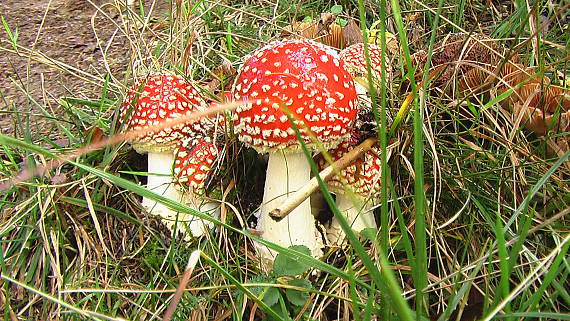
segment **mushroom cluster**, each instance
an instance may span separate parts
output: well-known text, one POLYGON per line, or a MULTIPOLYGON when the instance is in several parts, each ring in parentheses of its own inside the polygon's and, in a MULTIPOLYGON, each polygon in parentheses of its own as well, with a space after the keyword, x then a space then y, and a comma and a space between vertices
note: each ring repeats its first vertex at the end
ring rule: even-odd
MULTIPOLYGON (((308 247, 315 258, 323 254, 324 238, 318 230, 309 200, 305 200, 284 219, 277 222, 267 214, 310 180, 311 173, 308 160, 301 146, 305 145, 310 153, 332 150, 342 144, 332 155, 341 156, 343 148, 350 148, 348 140, 359 131, 354 128, 357 117, 364 113, 372 115, 367 90, 379 80, 382 67, 390 74, 391 70, 387 56, 383 62, 381 50, 373 43, 369 47, 373 70, 374 84, 368 84, 364 51, 361 38, 352 40, 350 28, 358 28, 354 26, 342 28, 322 18, 318 23, 294 24, 289 31, 305 37, 318 39, 326 44, 307 39, 291 39, 269 43, 248 55, 237 72, 230 95, 222 92, 223 100, 245 102, 232 113, 231 135, 237 136, 242 143, 260 153, 269 155, 263 199, 258 212, 257 230, 263 238, 281 246, 302 245, 308 247), (328 44, 341 48, 355 41, 340 53, 328 44)), ((216 204, 206 201, 203 181, 216 160, 217 147, 213 144, 212 127, 225 123, 227 119, 216 119, 217 125, 202 121, 161 130, 159 140, 171 142, 168 148, 161 148, 160 169, 152 155, 149 159, 147 187, 162 195, 187 203, 197 210, 217 215, 216 204), (170 140, 165 133, 180 133, 180 138, 170 140)), ((170 73, 153 75, 129 93, 122 114, 129 128, 141 128, 137 116, 151 118, 144 121, 151 127, 171 117, 175 118, 186 113, 181 107, 194 108, 187 111, 206 109, 207 105, 194 88, 181 77, 170 73), (166 105, 166 110, 159 109, 159 105, 166 105), (153 112, 144 110, 150 106, 153 112)), ((211 224, 190 216, 175 213, 159 203, 144 199, 142 204, 149 212, 164 217, 167 225, 195 236, 202 235, 211 224)), ((256 244, 263 266, 270 267, 276 253, 261 244, 256 244)), ((134 148, 139 152, 148 152, 152 141, 149 134, 132 142, 134 148)), ((336 191, 339 204, 344 210, 349 202, 340 192, 339 178, 333 178, 330 185, 339 187, 336 191)), ((354 212, 369 211, 359 200, 354 208, 354 212)), ((367 217, 362 223, 372 227, 376 225, 372 215, 367 217)), ((357 162, 369 167, 370 154, 357 162)), ((378 174, 375 170, 367 174, 358 173, 353 175, 365 177, 378 174)), ((347 218, 352 221, 354 213, 347 210, 347 218)), ((362 224, 358 223, 353 227, 359 232, 362 224)), ((361 185, 355 192, 365 193, 361 185)), ((333 239, 340 241, 344 237, 337 235, 333 239)), ((333 222, 333 229, 339 227, 333 222)))
MULTIPOLYGON (((359 125, 359 116, 373 114, 368 91, 381 80, 380 74, 385 71, 388 81, 392 78, 391 62, 397 50, 392 46, 384 54, 376 44, 368 45, 373 83, 369 83, 364 44, 359 41, 339 52, 334 48, 307 38, 315 38, 344 48, 344 41, 337 41, 342 34, 334 24, 328 24, 325 38, 316 24, 297 23, 288 29, 301 38, 268 43, 245 57, 236 75, 230 92, 222 91, 220 100, 241 103, 231 114, 231 118, 217 117, 213 119, 206 118, 180 125, 156 129, 162 122, 209 108, 198 90, 183 78, 171 73, 154 74, 129 92, 121 113, 127 128, 139 129, 148 128, 149 132, 132 141, 133 147, 140 153, 148 153, 148 173, 147 188, 167 197, 189 204, 192 208, 215 217, 219 217, 219 203, 207 200, 205 183, 209 174, 219 161, 219 149, 212 128, 226 125, 230 135, 261 154, 269 154, 262 202, 257 213, 258 219, 256 229, 263 239, 283 247, 305 245, 314 257, 322 256, 325 243, 311 209, 310 201, 306 199, 281 221, 273 218, 268 214, 310 181, 311 173, 308 159, 321 152, 327 152, 334 162, 355 147, 354 137, 367 138, 359 125)), ((530 129, 541 135, 552 129, 563 131, 570 129, 570 99, 566 90, 551 85, 547 78, 539 77, 493 40, 483 35, 455 34, 438 43, 431 59, 439 74, 432 84, 442 87, 457 76, 460 92, 481 93, 493 84, 499 94, 510 90, 514 93, 506 101, 511 110, 521 114, 530 129)), ((373 147, 326 182, 336 197, 337 205, 355 232, 359 233, 366 228, 377 228, 372 209, 377 202, 380 185, 380 151, 373 147)), ((167 225, 191 236, 202 236, 213 224, 189 215, 182 215, 157 202, 143 199, 143 206, 151 213, 163 217, 167 225)), ((328 244, 336 245, 344 243, 345 233, 334 217, 327 227, 328 244)), ((262 267, 269 269, 277 253, 264 245, 255 243, 262 267)), ((412 56, 412 62, 422 68, 427 56, 424 51, 412 56)), ((329 165, 322 156, 316 160, 321 169, 329 165)))

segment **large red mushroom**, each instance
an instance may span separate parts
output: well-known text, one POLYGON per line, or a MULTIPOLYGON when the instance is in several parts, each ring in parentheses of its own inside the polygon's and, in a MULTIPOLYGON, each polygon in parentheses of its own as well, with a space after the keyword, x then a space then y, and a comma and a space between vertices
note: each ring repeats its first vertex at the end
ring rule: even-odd
MULTIPOLYGON (((207 105, 195 87, 181 77, 171 73, 156 73, 147 78, 143 83, 135 87, 128 93, 127 98, 121 109, 121 118, 126 124, 125 128, 136 129, 149 128, 149 132, 131 141, 132 147, 140 154, 148 153, 148 165, 147 188, 159 194, 179 201, 179 193, 174 189, 173 184, 172 170, 174 162, 174 151, 181 143, 183 139, 204 137, 211 126, 210 120, 206 119, 190 123, 178 125, 158 131, 152 131, 153 126, 156 126, 162 122, 205 109, 207 105)), ((176 218, 176 212, 161 204, 143 197, 142 205, 153 214, 169 218, 176 218)))
MULTIPOLYGON (((335 51, 323 45, 310 40, 287 40, 271 43, 252 53, 240 69, 233 87, 233 93, 236 100, 250 101, 252 103, 237 108, 234 116, 235 130, 241 141, 262 153, 269 153, 269 157, 264 194, 257 229, 261 232, 264 239, 286 247, 293 245, 306 245, 314 257, 322 256, 322 243, 317 232, 309 201, 305 201, 279 223, 270 217, 268 212, 276 207, 291 193, 305 185, 310 180, 310 166, 301 148, 294 130, 287 116, 287 110, 295 121, 301 137, 309 148, 315 148, 318 144, 328 149, 333 148, 350 135, 350 129, 356 115, 356 103, 357 97, 353 80, 335 51)), ((266 267, 271 266, 275 253, 266 247, 258 245, 258 251, 262 259, 262 264, 266 267)))

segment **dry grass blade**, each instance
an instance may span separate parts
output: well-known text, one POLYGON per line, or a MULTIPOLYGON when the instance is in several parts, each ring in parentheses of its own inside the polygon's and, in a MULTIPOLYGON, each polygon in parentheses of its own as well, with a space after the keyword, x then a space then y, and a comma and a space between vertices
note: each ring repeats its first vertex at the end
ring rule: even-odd
POLYGON ((193 271, 198 261, 201 254, 201 250, 196 250, 191 253, 189 258, 187 266, 179 285, 177 288, 172 300, 168 308, 163 317, 163 321, 170 321, 175 311, 177 305, 184 292, 189 281, 193 271))
POLYGON ((570 241, 570 234, 566 234, 564 238, 548 255, 544 257, 536 267, 528 273, 526 277, 513 289, 505 299, 501 301, 499 305, 488 314, 488 316, 482 320, 487 321, 492 320, 494 316, 498 314, 503 308, 521 292, 526 288, 532 285, 532 283, 548 270, 547 265, 552 264, 553 259, 562 249, 566 243, 570 241))
POLYGON ((199 119, 215 115, 222 112, 231 110, 249 102, 243 101, 221 104, 211 107, 206 110, 192 113, 173 120, 164 121, 153 127, 139 129, 127 131, 122 134, 116 135, 90 144, 84 147, 79 148, 74 151, 51 160, 45 165, 31 169, 23 170, 17 175, 6 182, 0 184, 0 191, 6 190, 12 186, 27 180, 35 176, 43 175, 50 170, 59 166, 66 162, 89 152, 97 150, 104 147, 117 144, 126 141, 128 141, 151 132, 158 132, 163 130, 169 128, 199 119))

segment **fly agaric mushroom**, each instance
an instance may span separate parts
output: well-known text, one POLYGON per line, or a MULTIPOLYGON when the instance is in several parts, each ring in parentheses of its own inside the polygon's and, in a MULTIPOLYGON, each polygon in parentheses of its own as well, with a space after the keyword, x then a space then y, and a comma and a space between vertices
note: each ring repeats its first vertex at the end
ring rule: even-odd
MULTIPOLYGON (((178 188, 182 190, 183 199, 185 203, 195 210, 205 213, 213 217, 219 217, 219 206, 217 203, 205 200, 202 197, 205 192, 205 184, 215 162, 218 157, 218 149, 215 143, 210 142, 208 139, 201 139, 193 146, 188 146, 194 140, 186 140, 176 152, 176 158, 174 164, 174 174, 178 188)), ((198 237, 205 234, 207 228, 213 227, 212 223, 196 217, 190 214, 184 215, 180 214, 178 218, 179 225, 186 225, 193 237, 198 237)))
MULTIPOLYGON (((131 145, 140 154, 148 153, 148 169, 147 188, 163 196, 174 199, 179 195, 172 185, 172 168, 174 161, 174 151, 185 137, 203 137, 211 126, 207 119, 185 124, 178 125, 158 131, 152 131, 153 126, 157 126, 161 123, 196 111, 200 111, 206 108, 205 102, 200 96, 198 91, 189 83, 179 76, 169 73, 157 73, 147 78, 143 84, 133 88, 128 94, 127 99, 121 109, 121 119, 126 122, 127 128, 136 129, 148 128, 149 132, 131 141, 131 145)), ((153 214, 168 218, 175 217, 176 213, 167 207, 144 197, 142 201, 143 206, 153 214)))
MULTIPOLYGON (((356 115, 356 94, 353 80, 334 50, 310 40, 287 40, 268 44, 250 55, 239 71, 233 87, 234 98, 252 101, 251 103, 237 108, 234 116, 235 130, 240 140, 261 153, 269 153, 269 158, 263 199, 257 228, 261 232, 264 239, 285 247, 292 245, 306 245, 314 257, 322 256, 321 243, 317 241, 317 232, 309 201, 305 201, 279 223, 269 216, 269 211, 276 207, 291 193, 305 185, 310 180, 310 169, 308 161, 300 147, 294 130, 287 116, 286 109, 295 121, 301 137, 310 149, 319 144, 325 148, 333 148, 350 135, 349 129, 356 115)), ((258 245, 258 251, 262 259, 262 266, 270 267, 276 253, 264 246, 258 245)))
MULTIPOLYGON (((373 136, 377 136, 377 124, 374 117, 371 99, 369 95, 370 85, 368 82, 368 73, 366 65, 366 59, 363 42, 351 46, 341 51, 339 55, 345 64, 345 67, 355 80, 356 90, 359 96, 358 112, 355 124, 355 132, 362 134, 368 132, 373 136)), ((382 65, 385 67, 387 80, 391 79, 392 73, 392 69, 387 54, 384 58, 386 63, 382 64, 382 53, 380 47, 374 44, 369 44, 368 49, 371 66, 371 72, 374 85, 377 85, 381 81, 382 65)))
MULTIPOLYGON (((363 43, 357 43, 341 51, 340 56, 344 63, 346 68, 356 81, 356 82, 364 87, 368 91, 371 84, 368 83, 368 76, 365 52, 363 43)), ((388 60, 388 56, 384 53, 385 63, 382 63, 382 55, 381 48, 374 44, 369 44, 368 49, 370 60, 372 78, 374 82, 379 82, 381 78, 382 66, 385 68, 387 77, 390 77, 392 70, 388 60)), ((359 92, 359 94, 363 94, 363 92, 359 92)), ((358 85, 356 90, 359 90, 358 85)))
MULTIPOLYGON (((372 148, 339 172, 340 176, 336 175, 331 178, 326 182, 332 193, 336 194, 336 203, 339 210, 345 217, 352 229, 358 233, 367 228, 377 228, 373 213, 372 208, 376 203, 376 198, 380 188, 381 163, 380 152, 376 146, 372 148)), ((331 244, 337 245, 343 242, 346 236, 337 218, 333 217, 331 222, 327 229, 327 238, 331 244)), ((354 147, 354 140, 352 139, 343 143, 329 153, 333 161, 340 158, 354 147)), ((323 169, 329 165, 322 156, 318 161, 319 168, 323 169)))

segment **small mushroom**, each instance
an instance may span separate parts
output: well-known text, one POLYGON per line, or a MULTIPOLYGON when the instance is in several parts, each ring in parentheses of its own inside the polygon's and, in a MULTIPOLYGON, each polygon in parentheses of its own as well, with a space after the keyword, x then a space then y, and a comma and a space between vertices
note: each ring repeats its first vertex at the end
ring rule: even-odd
MULTIPOLYGON (((359 96, 358 103, 358 112, 356 121, 354 131, 365 137, 377 136, 377 125, 373 111, 372 102, 369 93, 371 86, 368 81, 368 75, 365 52, 363 43, 357 43, 341 51, 339 55, 341 59, 345 63, 345 67, 355 80, 356 90, 359 96)), ((381 80, 382 66, 384 66, 386 74, 387 82, 390 82, 392 75, 392 69, 388 55, 384 55, 385 63, 382 63, 382 53, 380 47, 374 44, 369 44, 368 47, 373 85, 378 89, 381 80)))
MULTIPOLYGON (((184 202, 194 209, 214 217, 218 218, 220 207, 218 203, 204 199, 206 181, 218 157, 219 151, 215 143, 211 142, 207 139, 201 139, 193 145, 194 140, 186 140, 177 151, 174 166, 174 171, 175 181, 183 196, 184 202)), ((207 229, 213 227, 212 223, 201 219, 189 214, 185 215, 179 215, 178 219, 179 225, 187 226, 192 236, 197 237, 204 235, 207 229)), ((174 225, 174 221, 169 224, 174 225)))
POLYGON ((341 49, 345 47, 345 41, 343 33, 343 27, 335 23, 330 23, 325 25, 314 21, 308 22, 295 22, 284 29, 284 35, 290 37, 300 36, 302 38, 317 41, 334 48, 341 49))
MULTIPOLYGON (((172 169, 174 161, 174 151, 181 143, 183 139, 205 137, 211 125, 210 121, 205 119, 187 124, 178 125, 158 131, 152 131, 153 127, 171 119, 205 109, 206 105, 196 88, 182 78, 172 73, 157 73, 147 78, 142 84, 135 87, 128 93, 127 98, 121 109, 121 118, 126 124, 126 128, 137 129, 149 129, 149 132, 131 141, 132 147, 140 154, 148 153, 148 165, 147 188, 159 194, 175 200, 179 195, 173 187, 172 169)), ((150 213, 164 217, 171 218, 176 216, 176 212, 161 204, 143 197, 142 204, 150 213)))
MULTIPOLYGON (((336 194, 336 203, 339 210, 345 217, 351 226, 352 230, 358 233, 367 228, 377 228, 372 209, 378 202, 378 195, 381 185, 381 166, 380 151, 376 146, 372 148, 339 172, 340 177, 337 175, 328 180, 327 184, 331 192, 336 194)), ((327 238, 332 245, 339 245, 344 242, 346 235, 342 229, 336 217, 333 217, 327 228, 327 238)), ((337 160, 354 147, 353 140, 351 140, 343 143, 329 153, 333 161, 337 160)), ((319 168, 324 168, 329 164, 321 157, 318 161, 319 168)))
POLYGON ((549 132, 560 133, 570 131, 570 94, 562 88, 558 87, 543 85, 536 83, 530 83, 521 87, 518 92, 520 99, 513 106, 514 113, 518 115, 522 112, 522 120, 526 127, 538 135, 543 136, 549 132))
MULTIPOLYGON (((345 64, 345 67, 353 77, 359 85, 363 86, 366 92, 369 92, 370 85, 368 82, 368 75, 365 52, 363 43, 357 43, 345 49, 340 52, 340 57, 345 64)), ((375 84, 377 84, 381 81, 382 66, 384 66, 387 78, 390 79, 392 70, 387 54, 384 54, 384 64, 382 61, 382 52, 379 46, 374 44, 368 44, 368 49, 370 60, 372 78, 375 84)), ((364 93, 357 84, 357 90, 359 95, 364 93)))

